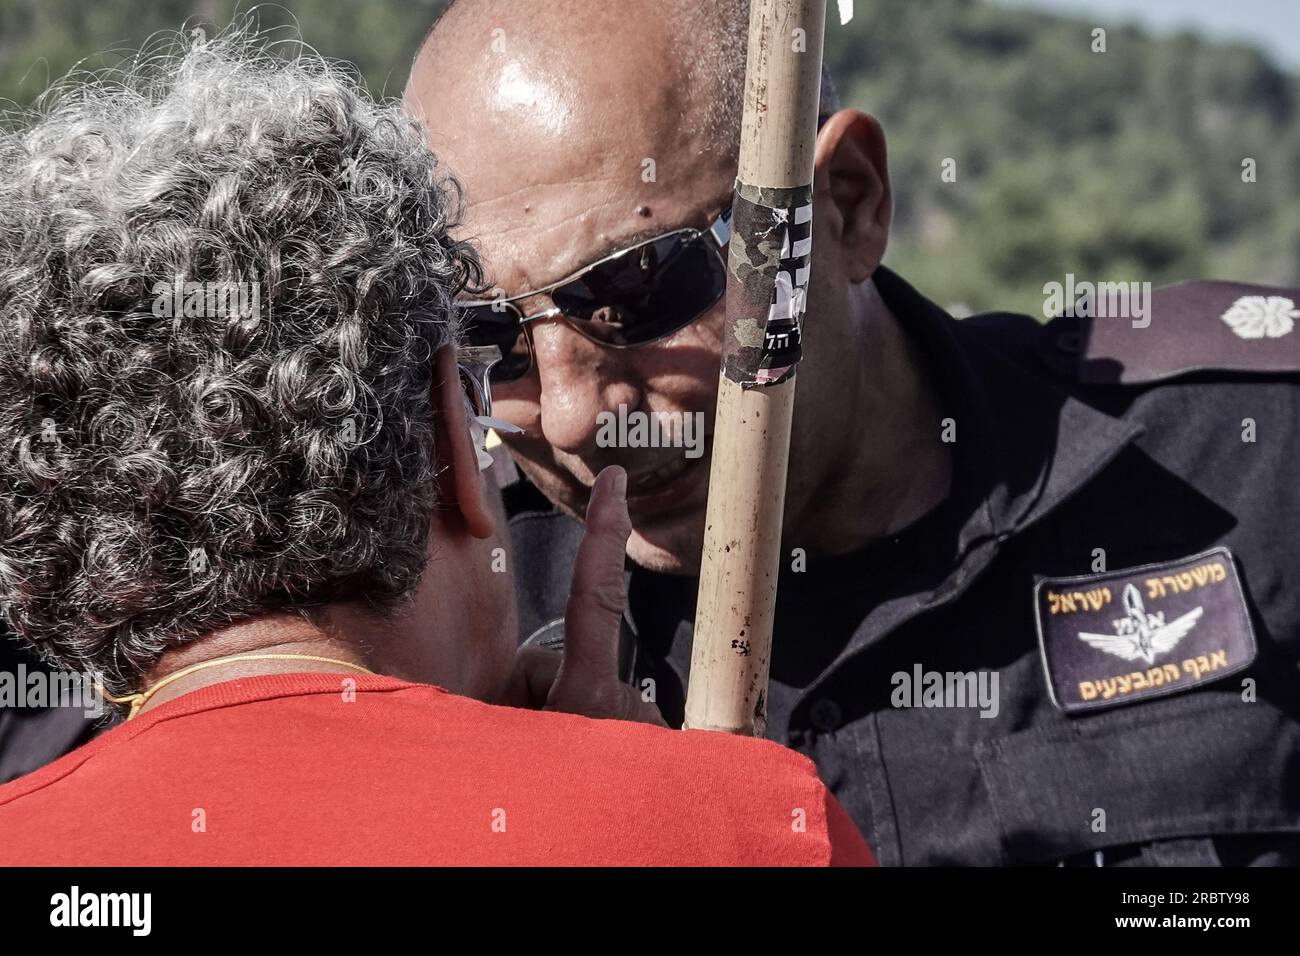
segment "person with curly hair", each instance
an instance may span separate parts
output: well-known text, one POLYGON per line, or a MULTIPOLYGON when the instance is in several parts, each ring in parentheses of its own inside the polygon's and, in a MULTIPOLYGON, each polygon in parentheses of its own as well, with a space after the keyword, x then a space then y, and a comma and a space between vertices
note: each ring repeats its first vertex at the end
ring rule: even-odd
POLYGON ((0 136, 0 597, 8 626, 48 664, 94 675, 108 700, 130 707, 128 720, 51 764, 0 788, 0 864, 866 864, 870 851, 806 759, 770 743, 591 717, 639 717, 640 700, 614 674, 628 518, 625 472, 611 467, 598 476, 569 610, 566 658, 547 675, 516 667, 513 589, 499 500, 481 471, 476 418, 488 414, 485 379, 459 362, 458 294, 482 282, 474 248, 451 237, 464 205, 457 183, 428 149, 423 128, 393 104, 372 101, 345 67, 238 29, 185 49, 143 53, 124 70, 69 78, 36 114, 0 136))

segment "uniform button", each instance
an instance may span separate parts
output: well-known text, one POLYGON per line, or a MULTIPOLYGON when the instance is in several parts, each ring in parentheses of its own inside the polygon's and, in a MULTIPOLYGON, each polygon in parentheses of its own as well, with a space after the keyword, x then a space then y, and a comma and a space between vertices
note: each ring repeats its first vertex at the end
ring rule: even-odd
POLYGON ((833 700, 822 698, 812 704, 809 712, 810 720, 814 728, 822 732, 829 732, 838 728, 842 720, 842 713, 838 704, 833 700))

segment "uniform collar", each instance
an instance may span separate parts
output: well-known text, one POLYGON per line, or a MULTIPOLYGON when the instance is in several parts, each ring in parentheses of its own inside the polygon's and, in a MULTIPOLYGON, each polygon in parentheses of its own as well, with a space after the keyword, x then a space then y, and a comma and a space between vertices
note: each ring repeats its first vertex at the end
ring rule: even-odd
MULTIPOLYGON (((872 276, 879 294, 921 352, 945 409, 957 426, 950 497, 895 538, 910 552, 905 562, 880 541, 821 565, 852 577, 863 574, 862 566, 895 568, 909 582, 869 612, 844 647, 803 692, 807 695, 844 660, 884 638, 908 619, 958 600, 992 563, 1003 543, 1047 518, 1102 471, 1143 431, 1141 427, 1104 413, 1069 393, 1068 385, 1037 357, 1045 332, 1032 317, 995 314, 956 320, 891 271, 882 267, 872 276)), ((642 577, 669 583, 689 604, 695 583, 638 571, 642 577)), ((657 629, 632 618, 631 608, 639 603, 632 587, 627 615, 634 633, 652 635, 657 629)), ((646 614, 677 606, 656 590, 646 614)), ((781 588, 806 584, 783 570, 781 588)), ((680 632, 667 627, 661 637, 672 647, 680 632)))
POLYGON ((881 266, 872 277, 881 297, 919 347, 955 428, 952 493, 943 506, 957 526, 958 561, 990 544, 994 546, 1047 517, 1106 467, 1142 430, 1141 426, 1111 416, 1080 400, 1052 379, 1051 371, 1036 358, 1042 328, 1030 317, 993 314, 957 320, 915 290, 895 273, 881 266))

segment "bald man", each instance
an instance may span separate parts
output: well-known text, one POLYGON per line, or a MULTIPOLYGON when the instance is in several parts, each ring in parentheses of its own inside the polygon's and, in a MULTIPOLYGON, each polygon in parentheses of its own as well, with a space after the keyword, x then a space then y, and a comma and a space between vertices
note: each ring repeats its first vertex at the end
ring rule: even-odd
MULTIPOLYGON (((1028 317, 994 313, 956 322, 883 265, 893 212, 884 131, 872 116, 839 106, 825 81, 815 162, 812 274, 791 448, 767 735, 811 756, 885 864, 1188 864, 1300 862, 1300 675, 1300 484, 1287 477, 1300 431, 1298 293, 1226 283, 1184 283, 1135 302, 1132 315, 1085 307, 1043 326, 1028 317)), ((628 678, 680 725, 707 495, 727 241, 743 91, 745 3, 457 0, 434 27, 414 63, 405 101, 469 191, 465 235, 477 241, 494 288, 468 307, 471 339, 507 352, 493 379, 497 414, 520 430, 502 437, 525 478, 505 489, 513 513, 523 638, 556 638, 579 527, 595 476, 610 463, 629 471, 628 678)))

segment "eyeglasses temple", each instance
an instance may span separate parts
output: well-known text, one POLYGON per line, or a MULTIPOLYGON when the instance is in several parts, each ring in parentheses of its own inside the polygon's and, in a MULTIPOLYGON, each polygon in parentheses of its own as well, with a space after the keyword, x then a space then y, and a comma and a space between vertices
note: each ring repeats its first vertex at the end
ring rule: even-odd
POLYGON ((490 417, 492 412, 492 401, 490 381, 490 369, 503 358, 501 350, 497 345, 489 346, 463 346, 457 349, 456 358, 459 371, 469 380, 474 393, 471 397, 481 407, 475 411, 480 415, 490 417))
POLYGON ((729 206, 714 222, 708 230, 720 248, 727 245, 731 236, 731 209, 729 206))

